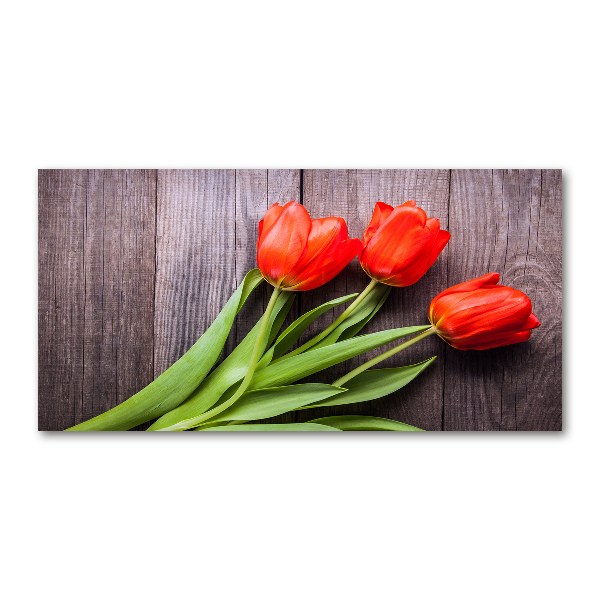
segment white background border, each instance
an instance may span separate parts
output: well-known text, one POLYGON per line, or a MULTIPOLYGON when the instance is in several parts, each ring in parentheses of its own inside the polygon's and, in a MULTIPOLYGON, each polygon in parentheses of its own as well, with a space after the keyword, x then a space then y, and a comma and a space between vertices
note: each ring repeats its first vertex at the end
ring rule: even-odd
POLYGON ((274 2, 169 3, 108 1, 101 4, 23 2, 3 9, 2 180, 3 329, 2 374, 4 489, 2 496, 4 586, 10 598, 164 598, 191 592, 207 598, 375 598, 410 594, 419 598, 588 598, 597 587, 598 491, 598 390, 593 380, 598 352, 594 332, 598 278, 590 263, 596 256, 598 212, 598 19, 583 2, 421 3, 306 2, 289 6, 274 2), (37 168, 131 168, 135 167, 562 168, 564 215, 564 429, 563 433, 382 434, 223 436, 116 434, 78 436, 37 432, 37 168))

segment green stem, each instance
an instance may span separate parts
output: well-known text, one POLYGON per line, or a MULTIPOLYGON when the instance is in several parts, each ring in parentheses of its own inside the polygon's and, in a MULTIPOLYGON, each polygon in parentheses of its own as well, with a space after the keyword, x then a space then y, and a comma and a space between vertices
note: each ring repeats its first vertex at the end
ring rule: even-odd
POLYGON ((424 338, 436 333, 435 327, 431 327, 405 342, 404 343, 385 352, 356 368, 332 383, 333 386, 342 387, 344 383, 355 377, 362 372, 383 361, 424 338))
MULTIPOLYGON (((178 423, 173 427, 181 431, 182 425, 187 429, 196 426, 220 413, 232 405, 239 399, 249 386, 255 371, 256 366, 260 357, 265 335, 271 315, 277 299, 282 290, 278 288, 274 288, 271 297, 264 314, 257 335, 255 343, 246 374, 240 385, 232 396, 228 400, 197 417, 189 420, 178 423)), ((170 426, 158 431, 166 431, 171 430, 170 426)))
POLYGON ((307 350, 318 343, 328 335, 335 329, 357 309, 360 304, 375 287, 379 282, 372 279, 365 289, 361 293, 332 324, 325 329, 319 334, 309 340, 303 345, 279 358, 271 362, 272 365, 285 358, 286 359, 299 354, 307 350))

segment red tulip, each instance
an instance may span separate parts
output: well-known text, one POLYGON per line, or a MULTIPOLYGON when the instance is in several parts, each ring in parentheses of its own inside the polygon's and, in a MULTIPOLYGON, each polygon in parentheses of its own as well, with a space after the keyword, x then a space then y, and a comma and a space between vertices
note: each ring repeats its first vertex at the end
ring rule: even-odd
POLYGON ((531 300, 522 292, 509 287, 498 285, 499 273, 490 273, 483 276, 449 288, 434 298, 429 307, 429 318, 438 335, 456 349, 466 350, 471 349, 482 350, 529 340, 531 334, 530 330, 542 325, 532 312, 531 300))
POLYGON ((269 208, 259 226, 259 236, 257 248, 257 264, 264 278, 276 287, 290 291, 304 291, 316 288, 332 279, 360 252, 362 245, 359 239, 349 239, 346 224, 343 218, 331 217, 311 220, 307 210, 300 204, 292 201, 282 206, 275 204, 269 208))
POLYGON ((391 286, 401 287, 411 285, 419 280, 433 264, 450 239, 450 233, 440 229, 439 219, 427 217, 425 211, 418 207, 414 201, 408 201, 395 208, 382 202, 376 203, 371 221, 363 236, 363 248, 360 259, 363 269, 372 279, 391 286))

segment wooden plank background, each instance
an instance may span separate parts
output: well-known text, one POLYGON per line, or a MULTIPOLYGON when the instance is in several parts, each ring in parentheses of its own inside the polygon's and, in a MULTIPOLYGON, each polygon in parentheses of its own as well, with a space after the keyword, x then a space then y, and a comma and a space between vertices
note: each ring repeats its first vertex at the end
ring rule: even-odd
MULTIPOLYGON (((437 354, 438 359, 416 380, 392 396, 366 403, 293 413, 273 421, 305 420, 331 414, 366 414, 396 419, 429 430, 560 430, 562 425, 561 172, 557 170, 110 170, 40 170, 39 175, 39 430, 62 430, 113 407, 138 391, 180 357, 207 328, 248 270, 254 267, 258 224, 268 206, 293 200, 303 203, 313 218, 335 215, 346 218, 351 237, 361 237, 377 200, 396 205, 412 198, 453 235, 451 241, 429 272, 414 286, 393 290, 383 308, 364 331, 426 323, 429 301, 444 288, 495 270, 501 274, 501 282, 526 291, 542 324, 527 343, 480 352, 456 350, 432 337, 383 363, 384 367, 411 364, 437 354)), ((330 283, 311 292, 299 293, 288 320, 334 297, 362 290, 368 281, 356 261, 330 283)), ((262 285, 240 313, 224 350, 229 351, 241 340, 260 315, 267 302, 267 285, 262 285)), ((364 360, 354 359, 310 379, 330 382, 364 360)), ((344 308, 340 307, 322 317, 313 330, 329 324, 344 308)))

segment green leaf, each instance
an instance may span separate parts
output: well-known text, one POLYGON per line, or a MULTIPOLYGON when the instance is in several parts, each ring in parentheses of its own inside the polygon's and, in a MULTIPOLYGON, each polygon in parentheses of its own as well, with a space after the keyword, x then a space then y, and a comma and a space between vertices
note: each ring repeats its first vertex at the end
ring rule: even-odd
MULTIPOLYGON (((235 349, 189 396, 183 403, 165 414, 149 427, 149 430, 156 430, 173 426, 180 422, 189 420, 204 413, 219 401, 225 392, 245 376, 260 326, 260 320, 235 349)), ((269 321, 270 341, 276 336, 289 310, 295 295, 290 292, 282 292, 277 300, 269 321)))
MULTIPOLYGON (((289 385, 302 378, 352 357, 406 336, 429 328, 431 326, 418 326, 390 330, 357 337, 323 348, 308 350, 299 355, 281 359, 256 373, 252 379, 248 391, 289 385)), ((169 429, 186 429, 186 423, 196 419, 217 402, 222 403, 228 400, 236 389, 230 382, 235 373, 235 384, 245 373, 245 364, 234 364, 220 372, 224 361, 203 383, 192 398, 154 423, 148 430, 169 429)))
POLYGON ((388 395, 402 388, 415 378, 437 358, 433 357, 425 361, 413 365, 394 368, 366 370, 343 384, 347 391, 334 397, 319 401, 303 408, 310 408, 348 404, 372 400, 388 395))
POLYGON ((392 288, 384 284, 377 284, 362 301, 356 310, 327 336, 312 348, 315 349, 323 347, 354 337, 375 315, 381 307, 387 298, 392 288))
POLYGON ((301 336, 308 327, 322 314, 328 310, 350 300, 358 295, 355 293, 329 301, 314 309, 304 314, 293 322, 279 337, 274 345, 263 357, 258 365, 257 370, 261 369, 267 365, 273 360, 278 358, 287 352, 301 336))
POLYGON ((220 426, 202 429, 200 431, 280 431, 301 431, 305 432, 310 431, 340 431, 337 428, 329 426, 312 423, 291 423, 287 424, 254 424, 242 425, 220 426))
POLYGON ((218 422, 239 420, 244 421, 250 421, 274 417, 310 403, 319 401, 344 392, 344 388, 318 383, 307 383, 294 385, 257 390, 245 393, 231 406, 218 415, 218 422))
POLYGON ((355 323, 352 322, 347 325, 342 332, 337 341, 342 341, 348 339, 357 335, 376 314, 387 299, 392 290, 391 286, 384 286, 384 292, 373 309, 366 316, 355 323))
POLYGON ((263 279, 258 268, 249 272, 211 325, 199 339, 182 357, 151 383, 126 401, 106 412, 69 429, 73 431, 100 430, 127 430, 160 416, 181 404, 206 376, 219 357, 231 328, 235 317, 251 293, 263 279))
POLYGON ((392 329, 361 336, 340 342, 327 347, 310 349, 301 354, 287 358, 285 357, 255 373, 248 390, 287 385, 312 374, 365 352, 397 340, 408 335, 422 331, 431 326, 421 326, 392 329))
POLYGON ((407 424, 392 420, 376 417, 357 415, 348 415, 344 416, 337 416, 325 417, 308 422, 334 427, 346 431, 370 430, 385 431, 423 431, 423 430, 407 424))

